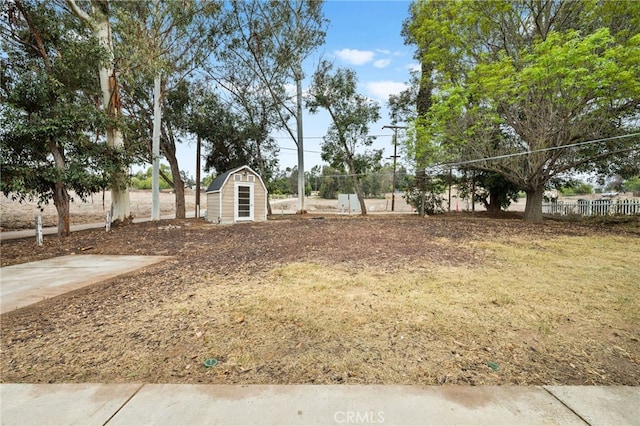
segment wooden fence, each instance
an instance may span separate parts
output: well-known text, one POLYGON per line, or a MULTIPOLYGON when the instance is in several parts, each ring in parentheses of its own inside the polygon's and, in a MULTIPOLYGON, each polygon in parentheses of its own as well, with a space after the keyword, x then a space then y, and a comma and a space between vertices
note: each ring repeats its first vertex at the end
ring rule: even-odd
POLYGON ((543 213, 547 214, 568 215, 575 214, 583 216, 613 215, 633 215, 640 214, 640 200, 621 199, 617 200, 604 199, 598 200, 578 199, 580 200, 570 202, 560 201, 548 203, 543 203, 543 213))

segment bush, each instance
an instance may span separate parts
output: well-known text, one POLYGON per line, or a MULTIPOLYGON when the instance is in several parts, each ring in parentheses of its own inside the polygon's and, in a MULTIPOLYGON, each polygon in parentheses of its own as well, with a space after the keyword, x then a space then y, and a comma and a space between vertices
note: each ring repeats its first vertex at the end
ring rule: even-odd
POLYGON ((440 194, 444 193, 445 187, 445 183, 441 178, 428 176, 423 173, 417 175, 413 181, 409 183, 409 186, 403 196, 407 203, 413 207, 417 212, 421 211, 424 193, 424 213, 428 215, 444 212, 443 203, 443 198, 440 194))
POLYGON ((589 184, 582 182, 575 182, 575 183, 560 188, 559 191, 563 196, 584 195, 588 195, 593 193, 593 186, 589 184))
POLYGON ((625 181, 623 185, 623 190, 626 192, 640 192, 640 177, 635 177, 625 181))
MULTIPOLYGON (((131 184, 132 188, 140 190, 148 190, 152 189, 152 177, 147 178, 135 176, 131 177, 131 184)), ((161 191, 162 190, 170 189, 172 188, 164 179, 160 178, 159 181, 161 191)))

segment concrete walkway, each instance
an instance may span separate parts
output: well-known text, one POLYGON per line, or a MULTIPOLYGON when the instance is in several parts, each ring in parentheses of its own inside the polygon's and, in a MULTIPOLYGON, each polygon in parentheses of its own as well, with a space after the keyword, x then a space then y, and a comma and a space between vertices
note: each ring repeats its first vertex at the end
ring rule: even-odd
POLYGON ((0 268, 0 314, 78 289, 107 279, 128 272, 168 259, 168 256, 131 256, 97 255, 69 255, 29 263, 7 266, 0 268))
POLYGON ((632 387, 492 387, 422 386, 298 385, 210 385, 128 384, 1 384, 0 389, 0 421, 2 425, 195 425, 312 425, 339 424, 440 425, 540 425, 544 424, 579 425, 640 425, 640 389, 632 387))

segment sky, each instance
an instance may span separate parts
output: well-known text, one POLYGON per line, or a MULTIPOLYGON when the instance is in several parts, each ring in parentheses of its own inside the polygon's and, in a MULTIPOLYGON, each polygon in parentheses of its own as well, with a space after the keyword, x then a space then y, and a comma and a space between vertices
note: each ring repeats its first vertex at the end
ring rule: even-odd
MULTIPOLYGON (((405 89, 410 76, 410 69, 417 67, 417 63, 413 57, 415 48, 405 45, 401 32, 403 22, 408 17, 409 1, 399 0, 376 1, 370 0, 350 1, 342 0, 326 0, 323 8, 325 16, 329 21, 324 45, 319 48, 302 64, 307 78, 303 81, 303 91, 309 84, 309 79, 322 59, 333 61, 334 68, 343 67, 354 69, 358 79, 358 92, 378 102, 381 107, 379 121, 370 125, 370 134, 379 135, 371 148, 384 150, 384 159, 393 154, 392 130, 381 128, 391 123, 386 105, 389 94, 398 93, 405 89)), ((314 166, 323 164, 320 154, 322 139, 331 123, 327 113, 323 111, 315 115, 310 115, 305 109, 303 117, 304 139, 304 167, 307 172, 314 166)), ((273 134, 280 148, 279 159, 280 169, 297 166, 297 149, 295 143, 283 133, 273 134)), ((179 148, 179 167, 195 178, 195 145, 185 144, 179 148)))

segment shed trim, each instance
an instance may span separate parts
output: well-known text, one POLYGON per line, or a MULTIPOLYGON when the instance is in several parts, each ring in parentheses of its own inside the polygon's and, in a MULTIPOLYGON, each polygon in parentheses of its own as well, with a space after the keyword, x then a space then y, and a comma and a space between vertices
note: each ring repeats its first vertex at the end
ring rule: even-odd
POLYGON ((230 176, 241 171, 245 169, 253 173, 258 179, 260 183, 266 191, 267 189, 261 176, 255 171, 248 166, 244 165, 228 171, 220 175, 213 180, 207 189, 206 193, 220 192, 221 188, 225 186, 230 176))

